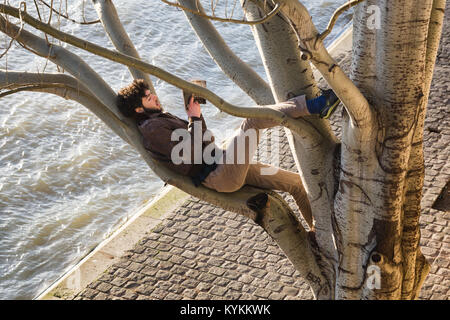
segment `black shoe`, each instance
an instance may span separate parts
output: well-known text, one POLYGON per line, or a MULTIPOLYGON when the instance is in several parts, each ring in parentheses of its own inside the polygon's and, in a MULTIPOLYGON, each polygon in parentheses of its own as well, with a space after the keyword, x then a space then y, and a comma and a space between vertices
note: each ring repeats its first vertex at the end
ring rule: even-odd
POLYGON ((319 117, 325 119, 327 119, 333 114, 340 102, 339 98, 336 95, 332 89, 329 89, 322 92, 322 95, 324 95, 326 99, 326 104, 324 108, 320 111, 319 117))

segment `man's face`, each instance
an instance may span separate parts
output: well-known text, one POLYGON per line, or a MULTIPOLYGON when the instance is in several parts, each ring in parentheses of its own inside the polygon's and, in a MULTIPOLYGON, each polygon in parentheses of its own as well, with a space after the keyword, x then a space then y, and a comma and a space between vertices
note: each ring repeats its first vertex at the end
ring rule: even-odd
MULTIPOLYGON (((151 93, 150 90, 146 90, 145 95, 146 96, 142 97, 142 103, 143 109, 158 110, 161 110, 161 106, 158 98, 156 95, 151 93)), ((139 110, 136 111, 140 112, 139 110)), ((142 110, 142 111, 143 112, 145 110, 142 110)))

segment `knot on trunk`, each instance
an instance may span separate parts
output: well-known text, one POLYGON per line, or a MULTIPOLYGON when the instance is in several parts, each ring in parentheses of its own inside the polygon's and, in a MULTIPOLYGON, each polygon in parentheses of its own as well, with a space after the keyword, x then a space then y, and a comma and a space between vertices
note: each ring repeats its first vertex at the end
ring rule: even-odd
POLYGON ((402 277, 401 264, 393 261, 389 260, 387 256, 377 251, 373 251, 370 256, 368 266, 366 270, 366 283, 365 289, 372 292, 368 296, 373 295, 378 299, 400 299, 402 277))

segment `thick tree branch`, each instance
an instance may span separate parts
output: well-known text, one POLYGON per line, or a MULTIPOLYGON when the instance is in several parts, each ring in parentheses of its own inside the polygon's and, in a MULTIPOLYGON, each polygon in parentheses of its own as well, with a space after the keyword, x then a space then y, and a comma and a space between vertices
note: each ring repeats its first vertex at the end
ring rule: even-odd
POLYGON ((248 206, 257 213, 257 218, 256 222, 272 237, 283 251, 294 266, 310 285, 317 299, 331 299, 334 290, 333 285, 324 275, 317 262, 317 258, 314 254, 311 244, 315 241, 310 241, 308 234, 289 207, 279 195, 272 193, 262 193, 248 199, 248 206))
POLYGON ((17 89, 17 92, 24 90, 38 92, 46 92, 55 94, 65 99, 70 99, 78 102, 90 110, 127 143, 131 143, 126 134, 124 125, 117 116, 106 107, 103 103, 90 93, 88 89, 74 77, 64 74, 33 73, 9 71, 0 70, 0 88, 17 89))
MULTIPOLYGON (((266 107, 239 107, 227 102, 206 88, 197 85, 189 81, 184 80, 162 69, 132 57, 107 49, 85 40, 83 40, 58 30, 32 17, 25 12, 21 12, 17 9, 6 5, 0 4, 0 12, 17 17, 22 16, 24 22, 60 40, 97 55, 108 59, 140 70, 153 75, 175 86, 197 94, 205 98, 221 110, 234 116, 246 118, 253 118, 270 119, 300 134, 304 134, 309 128, 299 128, 298 124, 298 120, 291 118, 279 111, 266 107)), ((311 127, 309 130, 311 135, 317 134, 311 127)), ((10 25, 7 23, 5 29, 11 29, 10 25)))
MULTIPOLYGON (((142 138, 135 124, 129 119, 120 120, 111 113, 105 112, 100 112, 98 116, 103 116, 103 120, 111 123, 110 127, 121 137, 135 147, 150 167, 163 181, 179 188, 194 196, 203 200, 219 206, 225 209, 242 214, 259 223, 259 218, 258 213, 248 207, 247 199, 261 193, 260 189, 248 187, 243 187, 239 191, 232 193, 219 193, 202 186, 195 187, 190 180, 183 176, 179 175, 168 169, 162 164, 152 158, 142 144, 142 138)), ((329 286, 323 278, 318 267, 314 267, 315 262, 315 258, 308 259, 308 251, 312 258, 312 252, 307 248, 301 248, 309 243, 304 240, 305 236, 304 232, 300 234, 290 226, 287 227, 293 231, 288 233, 291 237, 289 241, 283 237, 283 241, 277 240, 280 243, 283 250, 292 246, 292 243, 298 243, 297 247, 306 257, 299 257, 299 266, 306 265, 300 268, 300 271, 307 270, 309 273, 301 275, 308 281, 312 281, 311 285, 316 291, 318 297, 325 297, 330 291, 329 286), (317 283, 317 279, 322 279, 323 281, 317 283)), ((266 211, 269 216, 282 220, 293 215, 292 211, 287 211, 288 206, 278 199, 278 205, 266 211), (280 210, 280 206, 285 208, 280 210)), ((116 57, 125 60, 133 66, 143 67, 152 70, 154 67, 150 65, 144 64, 138 60, 121 54, 116 53, 116 57)), ((68 92, 79 95, 83 92, 80 90, 68 90, 57 85, 52 90, 52 92, 67 98, 68 92)), ((97 103, 100 109, 108 109, 103 105, 97 103)), ((85 103, 88 108, 92 109, 94 108, 91 104, 85 103)), ((45 90, 50 91, 48 87, 35 90, 45 90)), ((85 49, 91 45, 86 43, 85 49)), ((192 83, 186 83, 192 87, 192 83)), ((268 109, 269 113, 274 110, 268 109)), ((165 72, 157 71, 163 74, 165 72)))
MULTIPOLYGON (((102 24, 111 41, 119 52, 135 58, 140 59, 139 54, 124 28, 120 20, 114 5, 111 0, 93 0, 94 6, 102 24)), ((144 79, 149 84, 151 93, 156 93, 152 83, 147 73, 143 72, 138 69, 133 68, 129 68, 130 72, 135 79, 144 79)))
MULTIPOLYGON (((206 18, 190 13, 190 11, 184 11, 189 22, 206 49, 215 62, 232 81, 233 81, 259 105, 273 104, 274 100, 269 85, 250 67, 233 52, 225 42, 212 23, 206 18)), ((188 8, 203 11, 200 3, 195 0, 178 0, 182 5, 188 8)))
POLYGON ((351 73, 350 77, 355 84, 361 91, 370 103, 374 98, 374 91, 376 80, 376 44, 377 42, 375 26, 368 27, 370 20, 372 14, 368 12, 368 8, 376 4, 378 0, 368 0, 356 6, 353 18, 352 56, 351 73))
MULTIPOLYGON (((346 134, 354 129, 349 123, 348 116, 343 116, 343 140, 341 156, 341 174, 339 190, 335 198, 333 217, 335 221, 336 234, 339 235, 336 239, 340 257, 340 263, 336 280, 344 286, 337 291, 338 298, 355 298, 360 294, 359 290, 350 290, 346 288, 361 286, 367 274, 363 266, 369 258, 369 253, 375 245, 376 240, 371 236, 375 217, 372 206, 367 204, 368 200, 362 191, 367 190, 370 195, 378 192, 378 187, 382 189, 382 184, 377 181, 364 181, 366 176, 377 176, 377 173, 370 172, 362 173, 366 170, 375 171, 376 169, 364 169, 372 166, 369 155, 373 153, 373 140, 358 144, 352 143, 351 134, 346 134), (367 212, 364 216, 355 212, 367 212)), ((366 9, 377 0, 367 0, 356 7, 353 25, 353 35, 351 77, 355 84, 369 101, 373 101, 375 80, 376 52, 376 31, 367 27, 369 14, 366 9)), ((374 297, 373 290, 364 289, 364 297, 374 297)))
POLYGON ((0 92, 0 98, 2 98, 19 92, 26 91, 38 91, 38 89, 42 89, 60 87, 65 88, 65 86, 64 85, 52 84, 40 84, 36 85, 27 85, 19 87, 14 88, 4 92, 0 92))
MULTIPOLYGON (((304 132, 293 132, 286 130, 287 137, 299 172, 308 195, 315 221, 316 235, 318 246, 327 257, 332 260, 337 260, 336 251, 332 238, 333 231, 331 219, 331 208, 333 207, 334 183, 333 167, 334 151, 337 142, 328 121, 320 120, 316 115, 299 120, 304 132), (314 133, 310 134, 311 128, 314 133)), ((302 60, 297 45, 297 38, 290 26, 282 17, 276 16, 269 23, 251 27, 270 82, 273 94, 278 102, 293 96, 305 93, 309 98, 315 97, 319 92, 309 62, 302 60)), ((255 19, 264 14, 263 8, 251 2, 246 4, 245 10, 248 20, 255 19)), ((330 276, 333 271, 329 271, 330 276)))
POLYGON ((421 204, 424 179, 424 172, 423 135, 426 110, 436 58, 442 31, 445 5, 446 0, 434 0, 432 5, 428 31, 426 54, 425 69, 424 90, 425 96, 422 103, 412 139, 412 145, 408 162, 408 172, 416 172, 421 174, 406 174, 405 195, 403 211, 403 222, 402 247, 404 262, 404 273, 402 287, 402 299, 411 299, 417 296, 425 277, 424 272, 429 269, 428 263, 420 251, 419 245, 420 241, 420 230, 419 221, 421 210, 421 204))
POLYGON ((16 71, 8 70, 0 70, 0 88, 6 87, 10 88, 12 87, 33 84, 44 84, 57 83, 64 84, 73 88, 84 91, 85 93, 89 93, 88 88, 75 78, 71 76, 66 74, 56 73, 33 73, 16 71))
MULTIPOLYGON (((419 178, 408 179, 408 169, 410 165, 419 173, 422 167, 421 146, 414 147, 412 141, 420 142, 423 131, 425 90, 423 81, 424 77, 428 25, 432 1, 411 1, 399 2, 381 1, 377 3, 379 9, 381 28, 376 30, 376 67, 375 71, 376 79, 374 90, 373 106, 377 113, 377 129, 375 145, 371 152, 375 151, 377 162, 370 173, 366 166, 346 169, 354 174, 366 171, 365 175, 373 175, 381 178, 384 183, 360 184, 366 193, 373 195, 371 201, 379 204, 365 210, 367 216, 375 216, 372 231, 364 231, 368 238, 371 234, 376 241, 376 251, 385 257, 387 269, 381 266, 382 290, 375 290, 374 294, 378 299, 405 298, 414 295, 415 271, 410 265, 417 265, 418 225, 419 211, 417 199, 420 195, 417 191, 422 183, 419 178)), ((348 192, 356 199, 362 199, 352 192, 348 192)), ((348 224, 354 224, 356 219, 352 219, 348 224)))
POLYGON ((425 92, 428 93, 431 86, 432 79, 434 71, 435 64, 443 27, 444 15, 446 4, 446 0, 433 0, 433 2, 428 30, 427 43, 426 61, 425 74, 425 92))
MULTIPOLYGON (((8 22, 0 15, 0 30, 11 37, 16 37, 17 41, 31 48, 33 52, 51 61, 65 69, 85 85, 93 95, 97 97, 104 104, 120 118, 123 118, 117 109, 116 102, 116 94, 106 82, 90 67, 78 56, 72 53, 66 49, 60 46, 48 43, 43 39, 25 30, 20 31, 18 27, 8 22)), ((27 15, 24 11, 22 14, 27 15)), ((37 20, 40 23, 47 25, 37 20)))
POLYGON ((275 3, 283 3, 287 4, 281 10, 289 20, 297 34, 304 57, 309 58, 341 100, 351 118, 353 125, 358 133, 370 131, 373 123, 373 114, 366 99, 329 54, 325 48, 318 32, 313 23, 310 15, 305 7, 298 0, 276 0, 275 3))
POLYGON ((195 8, 188 6, 183 5, 165 0, 159 0, 164 3, 171 6, 179 8, 186 12, 197 15, 197 16, 211 20, 222 22, 226 22, 238 24, 255 25, 267 22, 281 10, 282 4, 277 4, 273 9, 273 10, 263 17, 257 20, 252 21, 242 20, 227 18, 222 18, 205 14, 205 13, 201 7, 201 4, 196 0, 196 6, 195 8))

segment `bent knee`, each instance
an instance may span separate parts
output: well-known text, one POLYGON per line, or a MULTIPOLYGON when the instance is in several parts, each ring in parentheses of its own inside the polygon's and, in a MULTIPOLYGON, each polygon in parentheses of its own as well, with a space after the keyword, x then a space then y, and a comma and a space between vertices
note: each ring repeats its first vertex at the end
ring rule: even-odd
POLYGON ((225 183, 221 185, 216 187, 216 191, 226 193, 231 193, 237 191, 242 188, 243 184, 233 183, 225 183))
POLYGON ((218 192, 229 193, 235 192, 236 191, 240 189, 244 185, 244 181, 242 181, 238 179, 223 179, 220 183, 216 183, 212 186, 208 185, 206 186, 213 189, 218 192))

